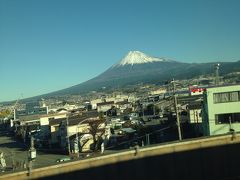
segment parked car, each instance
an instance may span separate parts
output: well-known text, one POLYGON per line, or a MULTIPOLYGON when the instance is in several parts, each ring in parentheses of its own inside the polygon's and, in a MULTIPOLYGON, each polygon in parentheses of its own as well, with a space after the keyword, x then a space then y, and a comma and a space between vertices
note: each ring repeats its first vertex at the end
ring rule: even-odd
POLYGON ((57 162, 61 162, 70 161, 71 159, 71 157, 62 157, 64 158, 60 158, 55 161, 57 162))

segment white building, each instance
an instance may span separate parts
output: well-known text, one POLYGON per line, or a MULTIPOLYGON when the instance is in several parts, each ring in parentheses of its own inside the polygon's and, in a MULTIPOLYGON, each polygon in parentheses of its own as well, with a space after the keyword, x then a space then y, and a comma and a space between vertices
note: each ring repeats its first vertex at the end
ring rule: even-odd
POLYGON ((91 105, 92 105, 92 109, 97 109, 97 104, 100 103, 104 102, 104 100, 100 98, 99 99, 95 99, 90 101, 91 105))
POLYGON ((232 131, 233 130, 236 132, 240 132, 240 85, 230 85, 228 86, 223 86, 207 88, 205 92, 204 91, 203 102, 203 106, 202 110, 203 114, 203 121, 202 125, 204 135, 215 135, 228 133, 232 131))

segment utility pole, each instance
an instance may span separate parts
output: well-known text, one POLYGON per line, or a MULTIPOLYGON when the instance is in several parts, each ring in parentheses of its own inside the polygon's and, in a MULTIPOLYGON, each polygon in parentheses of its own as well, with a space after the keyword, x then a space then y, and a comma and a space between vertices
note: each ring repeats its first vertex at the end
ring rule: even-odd
POLYGON ((219 85, 220 80, 219 77, 219 72, 220 64, 219 63, 215 64, 214 68, 215 66, 215 85, 219 85))
POLYGON ((69 114, 67 114, 66 123, 67 132, 66 130, 67 134, 67 138, 66 136, 67 142, 68 153, 70 156, 70 146, 69 133, 68 129, 69 123, 69 114))
POLYGON ((76 144, 74 144, 74 150, 76 154, 76 151, 77 151, 77 154, 79 158, 79 135, 78 135, 78 124, 76 128, 76 144), (78 147, 76 148, 76 146, 78 147), (77 145, 76 145, 77 144, 77 145))
POLYGON ((15 165, 14 160, 14 153, 15 152, 11 151, 12 163, 12 171, 16 170, 15 169, 15 166, 14 163, 15 165))
POLYGON ((144 111, 144 108, 145 106, 143 102, 142 105, 143 118, 143 120, 145 115, 144 111))
POLYGON ((180 124, 181 126, 180 121, 178 110, 177 103, 177 99, 175 91, 176 91, 175 82, 173 78, 172 82, 173 86, 173 92, 174 100, 174 104, 176 116, 178 129, 179 140, 181 141, 182 139, 181 129, 180 124))
POLYGON ((31 145, 29 151, 29 160, 28 173, 29 177, 30 176, 32 169, 32 162, 36 157, 36 149, 34 147, 34 139, 32 135, 31 136, 31 145))
POLYGON ((150 139, 149 134, 146 134, 146 145, 150 145, 150 139))
POLYGON ((156 115, 155 104, 153 103, 154 117, 156 115))

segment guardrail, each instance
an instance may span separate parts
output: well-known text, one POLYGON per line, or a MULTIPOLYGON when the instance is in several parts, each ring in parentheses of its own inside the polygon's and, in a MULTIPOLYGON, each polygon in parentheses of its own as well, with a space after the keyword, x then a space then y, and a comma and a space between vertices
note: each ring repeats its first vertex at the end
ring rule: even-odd
POLYGON ((213 147, 223 146, 233 144, 240 144, 240 134, 227 134, 229 135, 224 135, 205 138, 201 138, 182 141, 178 142, 168 143, 147 147, 140 148, 136 147, 135 149, 107 155, 102 155, 98 157, 84 159, 84 160, 75 161, 56 165, 46 167, 32 170, 30 174, 26 171, 4 175, 0 177, 0 179, 27 179, 29 178, 34 179, 52 176, 84 170, 84 169, 95 168, 107 165, 119 163, 148 157, 161 156, 168 154, 195 150, 213 147))

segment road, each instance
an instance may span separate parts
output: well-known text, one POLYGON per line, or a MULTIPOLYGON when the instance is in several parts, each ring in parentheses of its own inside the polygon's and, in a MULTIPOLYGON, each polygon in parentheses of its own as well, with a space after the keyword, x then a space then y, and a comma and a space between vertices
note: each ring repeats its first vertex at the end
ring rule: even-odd
MULTIPOLYGON (((14 171, 17 171, 26 170, 26 166, 28 166, 29 146, 27 146, 23 143, 18 141, 12 136, 10 135, 8 131, 0 127, 0 152, 3 152, 7 167, 4 173, 0 171, 0 175, 6 173, 12 172, 13 170, 13 163, 14 165, 14 171), (25 169, 24 168, 24 163, 26 164, 25 169)), ((33 161, 32 165, 33 169, 37 168, 44 167, 56 164, 60 164, 56 160, 69 156, 66 155, 42 152, 38 150, 37 151, 37 156, 35 160, 33 161)), ((75 161, 87 158, 91 158, 93 157, 100 156, 102 155, 98 152, 96 153, 80 153, 80 157, 78 158, 76 157, 72 160, 70 161, 75 161)), ((119 151, 110 150, 106 150, 103 155, 110 154, 118 152, 119 151)), ((65 163, 63 162, 59 162, 61 163, 65 163)))
MULTIPOLYGON (((19 142, 12 137, 6 130, 2 129, 0 129, 0 151, 3 152, 6 163, 7 166, 6 171, 12 170, 13 165, 13 163, 16 171, 21 170, 23 170, 24 166, 26 163, 25 168, 28 163, 28 157, 29 153, 28 151, 29 147, 28 147, 24 144, 21 142, 19 142)), ((60 158, 66 157, 66 155, 45 153, 37 151, 37 156, 35 160, 33 162, 33 168, 35 168, 47 166, 55 164, 57 164, 56 160, 60 158)))

